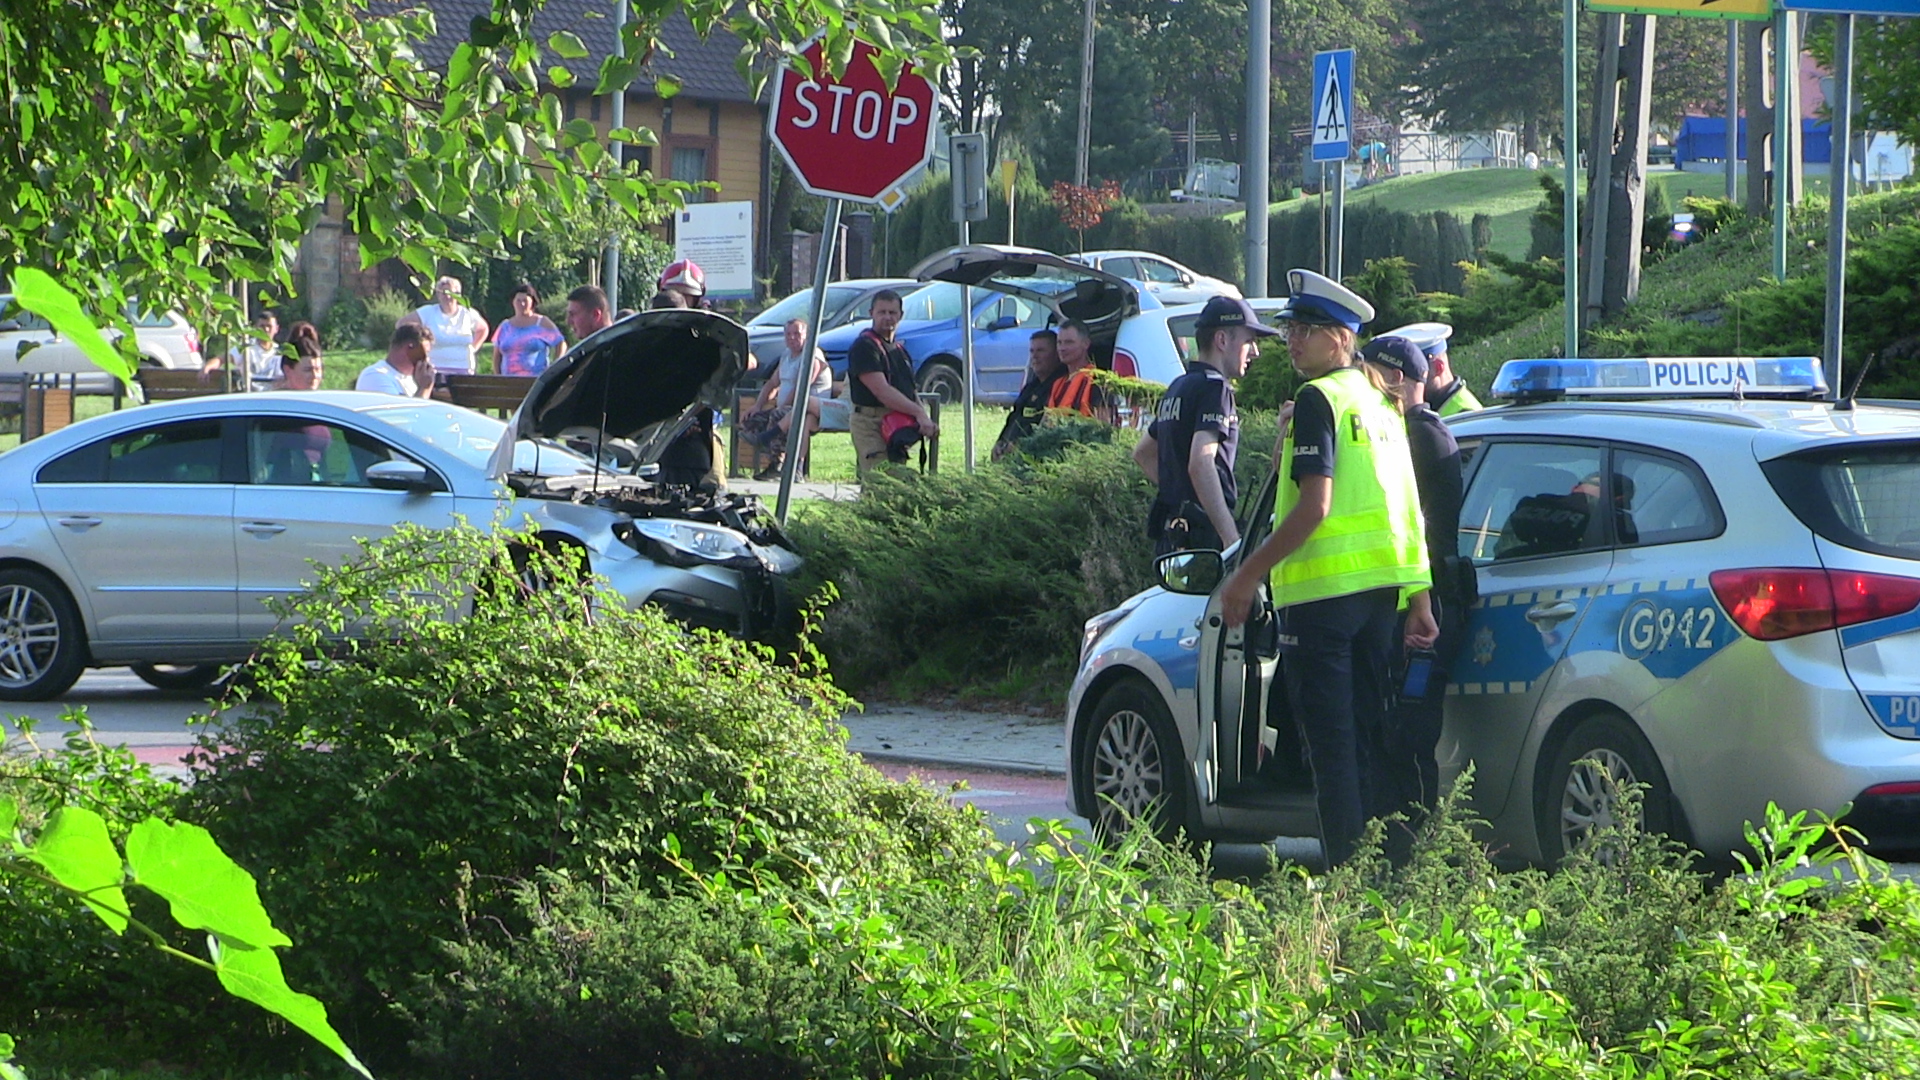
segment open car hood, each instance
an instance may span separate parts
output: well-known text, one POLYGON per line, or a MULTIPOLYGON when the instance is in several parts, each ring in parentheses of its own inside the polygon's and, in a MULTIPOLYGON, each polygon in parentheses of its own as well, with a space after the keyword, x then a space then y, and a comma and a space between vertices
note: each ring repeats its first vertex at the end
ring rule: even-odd
POLYGON ((1142 310, 1139 290, 1133 282, 1039 249, 1003 245, 973 244, 952 247, 928 256, 909 272, 915 279, 947 281, 1020 296, 1052 309, 1060 318, 1076 318, 1095 326, 1104 322, 1116 323, 1142 310))
POLYGON ((493 454, 489 469, 496 481, 508 475, 517 441, 604 432, 608 438, 632 440, 638 464, 654 463, 696 408, 723 408, 743 369, 749 346, 748 330, 726 317, 705 310, 663 309, 640 312, 593 334, 558 359, 537 377, 493 454))

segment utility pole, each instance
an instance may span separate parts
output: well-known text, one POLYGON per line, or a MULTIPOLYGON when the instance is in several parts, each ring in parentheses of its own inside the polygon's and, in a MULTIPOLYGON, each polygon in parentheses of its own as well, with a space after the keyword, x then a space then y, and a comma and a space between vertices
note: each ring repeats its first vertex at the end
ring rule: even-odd
POLYGON ((1564 357, 1573 359, 1579 355, 1578 202, 1577 171, 1578 162, 1577 111, 1578 17, 1580 0, 1563 0, 1563 147, 1566 160, 1563 193, 1563 255, 1564 357))
POLYGON ((1604 313, 1605 253, 1609 250, 1608 231, 1613 219, 1610 206, 1615 139, 1619 116, 1622 14, 1608 12, 1600 17, 1600 48, 1595 74, 1595 88, 1589 146, 1587 251, 1590 255, 1581 322, 1584 327, 1598 322, 1604 313))
POLYGON ((1092 81, 1094 64, 1095 0, 1085 0, 1084 6, 1081 78, 1078 108, 1078 136, 1076 150, 1074 181, 1076 186, 1085 187, 1088 182, 1088 158, 1089 152, 1092 81))
MULTIPOLYGON (((621 254, 618 233, 608 235, 603 264, 604 270, 603 288, 607 297, 610 316, 619 310, 619 282, 621 254)), ((615 57, 624 57, 625 52, 623 29, 626 22, 628 0, 615 0, 613 13, 614 53, 615 57)), ((612 129, 624 128, 624 110, 627 86, 623 84, 612 89, 610 118, 612 129)), ((623 161, 622 144, 609 140, 609 148, 616 164, 623 161)))
POLYGON ((1740 20, 1728 19, 1726 99, 1725 169, 1726 199, 1732 204, 1738 197, 1739 149, 1738 135, 1739 119, 1740 20))
POLYGON ((1828 233, 1828 266, 1823 343, 1823 364, 1829 387, 1836 398, 1845 391, 1841 384, 1848 221, 1848 200, 1851 170, 1855 15, 1843 14, 1834 16, 1834 92, 1830 102, 1832 127, 1830 181, 1831 200, 1828 233))
POLYGON ((1247 123, 1244 141, 1245 158, 1241 173, 1241 194, 1245 201, 1245 295, 1256 298, 1269 295, 1268 268, 1269 230, 1268 204, 1270 147, 1271 0, 1249 0, 1248 33, 1247 123))

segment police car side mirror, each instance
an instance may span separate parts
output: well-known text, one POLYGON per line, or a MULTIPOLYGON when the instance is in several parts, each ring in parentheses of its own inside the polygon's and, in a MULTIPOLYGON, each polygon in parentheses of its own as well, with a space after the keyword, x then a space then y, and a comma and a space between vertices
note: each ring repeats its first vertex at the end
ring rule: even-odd
POLYGON ((1220 552, 1209 550, 1191 550, 1171 553, 1156 560, 1156 569, 1162 586, 1170 592, 1189 595, 1208 595, 1219 585, 1224 576, 1224 562, 1220 552))

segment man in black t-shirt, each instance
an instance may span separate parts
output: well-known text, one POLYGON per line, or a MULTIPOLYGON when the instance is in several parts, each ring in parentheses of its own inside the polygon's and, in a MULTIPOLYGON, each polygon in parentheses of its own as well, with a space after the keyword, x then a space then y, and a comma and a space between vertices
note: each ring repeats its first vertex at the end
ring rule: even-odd
POLYGON ((1239 437, 1239 424, 1231 380, 1242 376, 1256 351, 1256 338, 1278 333, 1262 323, 1246 301, 1224 296, 1209 300, 1196 322, 1197 355, 1163 395, 1156 417, 1134 451, 1134 459, 1159 489, 1148 520, 1148 533, 1155 541, 1155 556, 1182 549, 1223 549, 1240 538, 1233 514, 1238 495, 1233 472, 1239 437))
POLYGON ((998 460, 1014 450, 1018 442, 1034 431, 1044 414, 1054 388, 1066 373, 1059 355, 1056 332, 1052 330, 1041 330, 1031 334, 1029 346, 1030 361, 1025 382, 992 451, 992 460, 998 460))
POLYGON ((882 434, 883 421, 890 412, 904 413, 926 438, 937 433, 937 427, 917 399, 911 358, 893 335, 904 314, 902 297, 891 289, 875 293, 870 305, 871 328, 861 332, 848 352, 848 377, 852 414, 849 427, 856 454, 857 471, 862 475, 874 467, 888 462, 887 438, 882 434))

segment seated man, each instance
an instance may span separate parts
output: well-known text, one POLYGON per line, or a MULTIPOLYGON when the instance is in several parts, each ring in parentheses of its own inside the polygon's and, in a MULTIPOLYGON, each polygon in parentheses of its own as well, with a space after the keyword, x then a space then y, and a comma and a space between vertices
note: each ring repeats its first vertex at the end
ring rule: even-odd
POLYGON ((992 460, 999 460, 1014 450, 1020 440, 1032 433, 1043 416, 1055 387, 1065 375, 1060 359, 1056 333, 1051 330, 1040 330, 1031 335, 1029 343, 1029 365, 1025 382, 992 451, 992 460))
MULTIPOLYGON (((784 327, 785 351, 764 384, 752 410, 741 421, 741 434, 771 455, 770 463, 755 475, 755 480, 771 480, 779 475, 792 425, 792 408, 800 382, 806 334, 806 321, 797 318, 788 321, 784 327)), ((819 431, 823 401, 832 394, 831 374, 824 354, 817 348, 813 350, 808 401, 808 432, 819 431)))
POLYGON ((1093 362, 1091 333, 1086 324, 1074 319, 1069 319, 1059 325, 1057 336, 1058 355, 1065 368, 1065 377, 1055 384, 1048 398, 1048 407, 1074 411, 1084 416, 1110 424, 1116 423, 1113 404, 1107 392, 1093 383, 1093 374, 1097 370, 1093 362))

